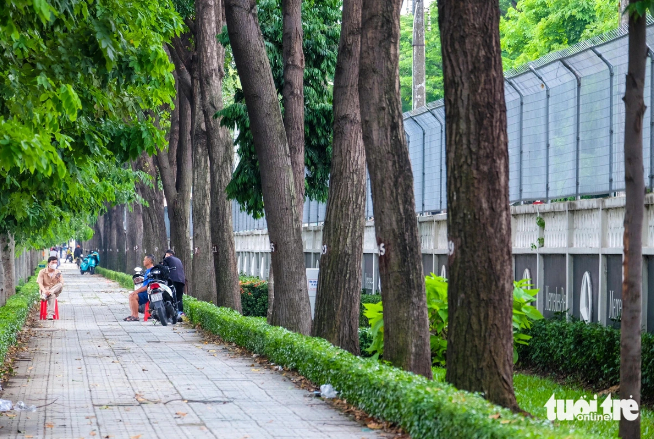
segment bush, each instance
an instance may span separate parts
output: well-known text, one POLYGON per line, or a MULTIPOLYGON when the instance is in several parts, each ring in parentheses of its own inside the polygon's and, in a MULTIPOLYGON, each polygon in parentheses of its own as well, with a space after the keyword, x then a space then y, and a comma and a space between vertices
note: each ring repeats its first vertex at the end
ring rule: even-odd
POLYGON ((127 274, 106 269, 107 268, 99 267, 99 266, 95 268, 96 273, 106 278, 116 281, 123 287, 132 291, 134 287, 132 276, 127 274))
POLYGON ((243 316, 263 317, 267 317, 268 301, 268 284, 266 281, 255 278, 246 278, 240 277, 240 284, 241 300, 243 316))
MULTIPOLYGON (((519 346, 520 365, 534 368, 540 371, 566 375, 595 387, 609 387, 619 383, 620 367, 620 330, 606 327, 598 323, 589 324, 579 320, 567 321, 563 318, 537 321, 527 333, 532 336, 528 346, 519 346)), ((654 334, 642 333, 642 361, 641 365, 642 379, 642 396, 649 397, 654 396, 654 334)))
POLYGON ((35 274, 25 283, 16 288, 16 293, 7 299, 6 304, 0 308, 0 360, 4 361, 4 359, 10 346, 15 343, 17 334, 23 326, 31 308, 36 304, 39 298, 39 289, 36 275, 41 268, 37 268, 35 274))
POLYGON ((365 309, 366 311, 364 304, 368 303, 372 303, 374 304, 378 303, 382 301, 380 294, 363 294, 362 292, 360 302, 360 315, 359 324, 360 328, 368 328, 370 325, 368 318, 364 315, 365 309))
POLYGON ((423 377, 386 365, 374 360, 357 357, 332 345, 323 339, 305 336, 265 324, 265 319, 258 317, 243 317, 235 311, 185 297, 185 309, 190 321, 219 336, 224 340, 241 346, 255 353, 267 356, 272 362, 297 371, 316 384, 331 383, 344 399, 375 417, 396 423, 409 433, 413 439, 445 437, 460 438, 514 438, 519 437, 542 438, 585 437, 578 433, 555 427, 549 421, 529 419, 494 405, 477 395, 457 390, 449 384, 427 380, 423 377))

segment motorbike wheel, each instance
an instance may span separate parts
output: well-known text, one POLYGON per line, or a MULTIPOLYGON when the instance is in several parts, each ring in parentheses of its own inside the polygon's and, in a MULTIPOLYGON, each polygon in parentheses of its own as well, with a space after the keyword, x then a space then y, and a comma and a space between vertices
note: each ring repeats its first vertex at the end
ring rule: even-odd
POLYGON ((80 274, 83 275, 84 273, 84 272, 81 268, 80 270, 80 274))
POLYGON ((91 275, 95 274, 95 267, 91 267, 89 271, 91 275))
POLYGON ((156 315, 158 319, 163 326, 167 326, 168 322, 166 316, 166 311, 163 306, 161 302, 157 302, 154 306, 156 315))
POLYGON ((165 306, 167 316, 168 316, 170 320, 173 325, 177 323, 177 317, 173 306, 171 302, 167 302, 165 306))

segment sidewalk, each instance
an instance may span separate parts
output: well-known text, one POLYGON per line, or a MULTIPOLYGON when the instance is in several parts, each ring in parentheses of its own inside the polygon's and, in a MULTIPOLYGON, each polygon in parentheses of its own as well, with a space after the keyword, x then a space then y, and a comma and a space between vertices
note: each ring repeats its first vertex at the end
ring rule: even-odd
POLYGON ((7 384, 1 398, 38 406, 50 404, 33 412, 5 412, 0 418, 0 438, 114 438, 118 439, 181 438, 253 438, 373 438, 379 436, 331 408, 321 400, 298 388, 278 373, 251 367, 252 361, 239 357, 232 357, 223 347, 204 343, 194 329, 180 325, 164 327, 148 322, 123 322, 123 318, 128 315, 127 291, 114 282, 100 276, 80 275, 74 264, 63 264, 65 288, 59 299, 60 320, 39 322, 28 347, 15 363, 16 373, 7 384))

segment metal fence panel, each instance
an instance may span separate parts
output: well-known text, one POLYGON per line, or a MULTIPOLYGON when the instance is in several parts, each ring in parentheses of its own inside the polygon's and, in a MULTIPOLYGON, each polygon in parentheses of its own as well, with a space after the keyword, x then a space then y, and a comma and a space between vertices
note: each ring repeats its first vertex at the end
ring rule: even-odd
POLYGON ((425 128, 420 125, 417 121, 410 117, 404 120, 404 127, 410 141, 408 142, 409 154, 413 177, 414 194, 416 206, 416 210, 420 213, 423 191, 423 183, 422 166, 424 158, 423 154, 425 138, 425 128))
POLYGON ((414 180, 416 172, 421 172, 423 179, 423 200, 416 199, 416 211, 420 211, 425 212, 438 210, 440 205, 440 184, 439 175, 441 156, 441 129, 440 122, 432 112, 428 111, 414 118, 425 128, 426 132, 424 154, 424 161, 419 169, 414 168, 414 180))
POLYGON ((509 155, 509 193, 510 201, 515 201, 520 200, 520 181, 521 133, 521 121, 522 101, 517 89, 513 88, 512 83, 507 81, 505 84, 505 100, 507 111, 508 157, 509 155))

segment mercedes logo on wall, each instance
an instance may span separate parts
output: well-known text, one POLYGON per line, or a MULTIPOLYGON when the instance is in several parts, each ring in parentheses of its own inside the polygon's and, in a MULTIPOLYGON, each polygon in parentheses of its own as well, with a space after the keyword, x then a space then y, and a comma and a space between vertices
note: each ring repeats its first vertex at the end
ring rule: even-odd
POLYGON ((442 265, 440 275, 442 278, 447 279, 447 276, 446 269, 445 265, 442 265))
POLYGON ((590 272, 586 271, 583 276, 581 285, 580 296, 580 315, 583 320, 588 323, 591 321, 592 311, 592 283, 591 279, 590 272))
POLYGON ((524 273, 523 271, 522 279, 525 280, 529 280, 531 283, 531 274, 529 268, 525 268, 524 273))

